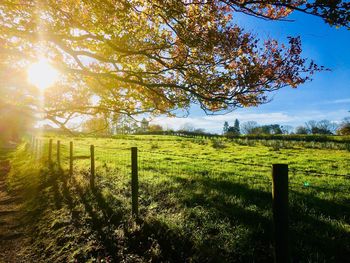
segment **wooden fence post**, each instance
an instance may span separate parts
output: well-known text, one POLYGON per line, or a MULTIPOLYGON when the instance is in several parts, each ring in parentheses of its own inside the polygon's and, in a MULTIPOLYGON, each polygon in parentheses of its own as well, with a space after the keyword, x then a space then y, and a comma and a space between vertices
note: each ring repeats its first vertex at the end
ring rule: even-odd
POLYGON ((94 145, 91 145, 90 148, 91 167, 90 176, 90 185, 91 189, 94 189, 95 187, 95 164, 94 149, 94 145))
POLYGON ((137 147, 132 147, 131 150, 131 165, 132 171, 131 169, 132 176, 131 181, 132 195, 132 215, 137 218, 138 216, 138 170, 138 160, 137 156, 138 152, 137 147))
POLYGON ((48 161, 50 166, 52 165, 52 144, 53 140, 51 138, 49 141, 48 157, 48 161))
POLYGON ((57 164, 59 168, 60 166, 60 140, 58 140, 57 143, 57 164))
POLYGON ((70 159, 69 168, 69 172, 70 178, 73 174, 73 143, 71 140, 70 145, 70 156, 69 161, 70 159))
POLYGON ((288 164, 273 164, 272 171, 272 201, 273 217, 274 231, 275 253, 275 263, 289 262, 288 233, 288 164))

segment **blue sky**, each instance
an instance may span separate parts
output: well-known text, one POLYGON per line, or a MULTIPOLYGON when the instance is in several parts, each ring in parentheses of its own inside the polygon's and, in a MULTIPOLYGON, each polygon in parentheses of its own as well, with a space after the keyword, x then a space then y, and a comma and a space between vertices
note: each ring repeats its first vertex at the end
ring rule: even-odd
POLYGON ((258 107, 238 109, 231 113, 225 115, 207 116, 194 105, 191 109, 189 117, 185 118, 175 118, 158 117, 152 122, 161 124, 165 127, 176 129, 189 122, 197 128, 203 128, 207 131, 220 133, 225 120, 232 124, 237 117, 242 122, 251 120, 263 124, 280 123, 278 124, 296 126, 312 119, 317 120, 328 119, 332 121, 340 122, 345 117, 350 116, 350 31, 344 28, 337 29, 324 23, 322 19, 308 15, 295 13, 287 18, 295 20, 295 22, 267 21, 243 15, 239 15, 236 19, 239 25, 258 35, 260 39, 274 38, 282 42, 286 41, 287 36, 301 36, 304 57, 313 59, 318 64, 331 69, 331 71, 316 73, 313 81, 302 85, 296 89, 284 88, 271 95, 272 102, 258 107))

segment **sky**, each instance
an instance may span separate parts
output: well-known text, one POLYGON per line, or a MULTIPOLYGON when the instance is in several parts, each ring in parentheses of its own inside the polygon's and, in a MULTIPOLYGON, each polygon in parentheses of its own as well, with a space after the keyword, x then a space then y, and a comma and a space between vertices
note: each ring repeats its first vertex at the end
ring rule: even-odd
POLYGON ((256 34, 261 39, 273 38, 285 43, 288 36, 300 36, 302 41, 303 56, 314 60, 316 64, 324 66, 332 70, 317 73, 313 76, 313 80, 294 89, 287 87, 271 94, 272 102, 256 107, 238 109, 225 115, 208 116, 194 104, 191 108, 188 118, 169 118, 161 116, 153 119, 152 123, 160 124, 165 128, 177 129, 189 122, 196 128, 201 128, 208 132, 221 133, 225 120, 232 126, 236 117, 240 122, 255 121, 261 124, 273 124, 290 125, 294 127, 302 125, 309 120, 320 120, 327 119, 338 123, 345 117, 350 117, 350 30, 343 28, 337 29, 328 25, 320 18, 299 13, 294 13, 287 18, 294 20, 293 22, 279 21, 267 21, 244 15, 236 17, 237 23, 248 31, 256 34))

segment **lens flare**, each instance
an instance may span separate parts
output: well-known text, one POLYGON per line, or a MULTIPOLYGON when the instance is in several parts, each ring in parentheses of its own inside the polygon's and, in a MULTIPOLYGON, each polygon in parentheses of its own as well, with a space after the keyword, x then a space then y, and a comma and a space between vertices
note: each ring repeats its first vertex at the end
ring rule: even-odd
POLYGON ((40 90, 44 90, 54 84, 58 79, 58 72, 49 64, 47 60, 43 59, 42 59, 37 62, 29 66, 27 73, 29 83, 30 83, 40 89, 40 90))

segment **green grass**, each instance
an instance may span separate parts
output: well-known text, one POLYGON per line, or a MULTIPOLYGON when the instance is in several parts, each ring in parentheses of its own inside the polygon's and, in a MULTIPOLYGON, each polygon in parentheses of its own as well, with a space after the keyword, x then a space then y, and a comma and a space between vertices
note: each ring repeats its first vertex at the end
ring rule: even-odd
MULTIPOLYGON (((257 141, 244 145, 220 139, 209 140, 164 136, 134 136, 122 136, 114 138, 60 137, 62 146, 61 169, 55 166, 50 171, 45 164, 36 164, 30 151, 21 148, 13 156, 13 168, 9 184, 22 189, 28 200, 28 214, 33 221, 34 246, 43 259, 55 262, 79 260, 78 262, 93 261, 98 258, 117 261, 135 262, 271 262, 273 258, 271 199, 271 163, 287 163, 290 168, 290 226, 292 258, 296 262, 345 262, 350 252, 350 178, 331 174, 350 175, 350 153, 345 150, 332 150, 303 148, 297 145, 284 148, 263 145, 257 141), (130 147, 137 146, 139 151, 140 219, 136 222, 131 219, 130 158, 130 147), (95 145, 97 191, 92 191, 88 188, 90 157, 89 144, 95 145), (74 142, 74 177, 68 177, 68 148, 70 139, 74 142)), ((47 143, 37 156, 45 163, 47 152, 47 143)), ((42 138, 46 143, 49 138, 42 138)))

